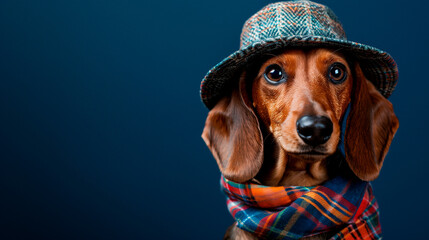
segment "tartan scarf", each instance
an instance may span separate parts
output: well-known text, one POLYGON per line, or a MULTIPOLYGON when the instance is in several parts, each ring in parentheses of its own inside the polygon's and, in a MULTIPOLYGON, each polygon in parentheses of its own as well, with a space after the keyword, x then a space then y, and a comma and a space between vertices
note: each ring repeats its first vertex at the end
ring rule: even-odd
POLYGON ((239 228, 255 234, 260 238, 273 239, 297 239, 335 230, 337 233, 329 239, 381 239, 381 228, 379 223, 378 204, 372 193, 372 188, 370 183, 358 180, 347 180, 342 177, 337 177, 321 185, 314 187, 304 187, 300 186, 284 187, 280 186, 272 187, 249 183, 242 184, 229 181, 222 176, 221 181, 222 190, 226 193, 228 210, 236 221, 239 228))

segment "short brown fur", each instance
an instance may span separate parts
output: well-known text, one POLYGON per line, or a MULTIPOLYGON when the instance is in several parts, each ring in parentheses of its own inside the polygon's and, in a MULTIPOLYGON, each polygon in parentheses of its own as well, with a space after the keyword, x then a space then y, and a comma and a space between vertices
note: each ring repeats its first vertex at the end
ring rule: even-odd
MULTIPOLYGON (((256 74, 248 74, 244 71, 233 91, 218 102, 208 115, 202 137, 213 154, 223 175, 232 181, 241 182, 251 181, 272 186, 289 186, 293 185, 308 186, 318 185, 339 174, 345 174, 365 180, 373 180, 378 176, 393 137, 399 125, 391 103, 383 97, 365 77, 358 63, 352 63, 351 67, 343 54, 327 49, 312 49, 307 51, 301 50, 288 50, 262 63, 256 70, 256 74), (297 120, 304 115, 314 115, 328 117, 333 122, 333 132, 326 143, 313 147, 306 144, 297 134, 296 125, 297 120), (280 65, 288 77, 286 82, 276 85, 269 84, 264 77, 265 68, 274 63, 280 65), (327 79, 327 70, 335 61, 346 66, 347 78, 342 84, 334 84, 327 79), (337 150, 340 139, 342 119, 349 103, 352 109, 348 118, 345 137, 346 149, 346 164, 341 165, 342 159, 337 150), (311 151, 318 151, 318 155, 312 154, 311 151)), ((232 226, 225 235, 225 239, 257 239, 253 235, 232 226)), ((319 239, 323 236, 316 236, 311 239, 319 239)), ((249 73, 256 69, 248 69, 249 73)))

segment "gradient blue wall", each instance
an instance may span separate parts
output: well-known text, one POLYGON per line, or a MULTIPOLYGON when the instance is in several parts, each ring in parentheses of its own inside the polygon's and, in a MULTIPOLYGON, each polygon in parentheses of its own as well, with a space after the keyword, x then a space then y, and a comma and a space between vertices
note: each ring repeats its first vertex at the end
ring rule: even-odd
MULTIPOLYGON (((207 111, 199 99, 199 82, 211 67, 238 48, 240 31, 245 20, 271 1, 195 1, 79 0, 68 1, 48 0, 2 0, 0 7, 0 239, 220 239, 232 220, 226 209, 223 195, 219 190, 219 173, 216 163, 200 137, 207 111)), ((350 39, 386 50, 396 59, 400 70, 399 84, 391 99, 401 124, 379 179, 374 182, 375 192, 381 206, 381 219, 386 239, 422 239, 427 233, 426 188, 429 176, 428 139, 428 62, 427 3, 396 1, 333 1, 321 1, 333 9, 342 21, 350 39)))

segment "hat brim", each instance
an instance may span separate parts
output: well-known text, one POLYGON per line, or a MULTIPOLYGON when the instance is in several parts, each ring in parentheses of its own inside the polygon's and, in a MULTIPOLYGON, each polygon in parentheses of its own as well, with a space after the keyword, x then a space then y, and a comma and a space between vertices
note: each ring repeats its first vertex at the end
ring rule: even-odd
POLYGON ((201 82, 200 94, 203 102, 210 110, 226 92, 227 88, 231 86, 232 81, 236 78, 237 74, 241 72, 246 64, 253 61, 262 55, 278 50, 296 47, 318 47, 337 48, 351 56, 358 61, 364 74, 374 85, 383 96, 387 98, 391 95, 397 83, 398 77, 398 70, 395 62, 389 54, 376 48, 366 45, 350 41, 323 37, 307 36, 294 36, 286 38, 276 38, 254 44, 235 52, 220 62, 209 71, 201 82))

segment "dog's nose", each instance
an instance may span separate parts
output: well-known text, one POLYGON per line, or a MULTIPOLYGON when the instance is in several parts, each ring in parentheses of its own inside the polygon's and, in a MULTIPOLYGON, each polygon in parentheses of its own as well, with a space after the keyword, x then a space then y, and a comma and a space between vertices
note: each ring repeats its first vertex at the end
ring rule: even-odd
POLYGON ((333 125, 330 119, 326 117, 322 116, 317 116, 307 115, 300 118, 297 122, 297 130, 298 134, 303 141, 307 144, 313 146, 320 145, 328 141, 332 133, 333 129, 333 125))

